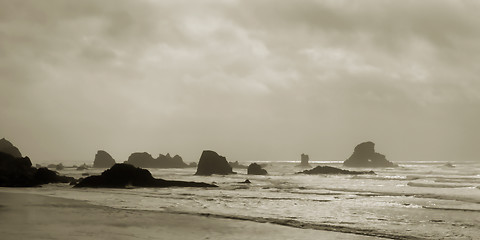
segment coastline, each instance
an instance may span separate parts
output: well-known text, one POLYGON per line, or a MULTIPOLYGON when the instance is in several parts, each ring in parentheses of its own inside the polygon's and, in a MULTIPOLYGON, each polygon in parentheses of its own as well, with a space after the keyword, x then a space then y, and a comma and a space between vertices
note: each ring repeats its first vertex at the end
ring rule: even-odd
POLYGON ((13 193, 0 189, 0 235, 3 240, 20 239, 159 239, 277 239, 378 239, 374 237, 331 231, 298 228, 265 222, 263 223, 239 219, 220 218, 213 216, 177 214, 152 211, 118 209, 109 207, 90 204, 84 201, 25 193, 13 193))

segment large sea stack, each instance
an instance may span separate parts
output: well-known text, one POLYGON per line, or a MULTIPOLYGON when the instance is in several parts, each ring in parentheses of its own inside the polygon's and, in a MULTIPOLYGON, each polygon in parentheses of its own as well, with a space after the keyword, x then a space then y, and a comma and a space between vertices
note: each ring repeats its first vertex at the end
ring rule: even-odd
POLYGON ((160 154, 158 158, 153 158, 149 153, 145 152, 135 152, 137 153, 132 153, 126 162, 127 163, 137 167, 150 168, 184 168, 188 166, 178 154, 173 157, 171 157, 169 153, 165 155, 160 154))
POLYGON ((366 168, 379 167, 394 167, 399 166, 391 162, 386 159, 385 155, 375 152, 375 143, 368 141, 370 142, 364 142, 356 146, 352 155, 344 162, 344 166, 351 167, 362 167, 366 168))
POLYGON ((116 162, 115 161, 110 154, 105 151, 101 150, 98 150, 95 156, 94 162, 93 165, 94 168, 108 168, 112 167, 116 162))
POLYGON ((0 139, 0 152, 6 153, 16 158, 21 158, 22 156, 22 155, 17 147, 16 147, 10 142, 4 138, 0 139))
POLYGON ((225 157, 219 155, 215 152, 210 150, 204 150, 200 158, 195 175, 203 175, 208 176, 214 174, 225 175, 229 174, 233 174, 236 173, 232 171, 232 168, 227 161, 225 157))
POLYGON ((154 178, 148 170, 136 167, 129 164, 116 164, 110 168, 106 170, 100 175, 87 177, 74 186, 78 188, 84 187, 103 188, 124 188, 129 186, 144 187, 160 187, 158 188, 167 187, 218 187, 215 185, 199 182, 170 181, 168 180, 154 178))

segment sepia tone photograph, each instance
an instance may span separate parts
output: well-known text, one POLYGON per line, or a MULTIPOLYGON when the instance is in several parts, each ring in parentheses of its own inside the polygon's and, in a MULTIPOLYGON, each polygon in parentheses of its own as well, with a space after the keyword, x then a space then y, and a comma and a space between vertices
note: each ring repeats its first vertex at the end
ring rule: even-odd
POLYGON ((283 240, 343 239, 350 240, 394 239, 405 240, 480 240, 480 16, 480 1, 458 0, 395 1, 391 0, 193 0, 0 0, 0 240, 283 240))

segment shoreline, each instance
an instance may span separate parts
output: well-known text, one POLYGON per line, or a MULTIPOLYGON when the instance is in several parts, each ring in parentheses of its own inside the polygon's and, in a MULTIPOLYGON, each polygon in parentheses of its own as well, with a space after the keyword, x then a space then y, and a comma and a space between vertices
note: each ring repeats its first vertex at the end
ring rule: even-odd
POLYGON ((227 218, 223 216, 182 213, 168 213, 156 211, 118 209, 105 206, 91 204, 84 201, 29 193, 18 193, 3 191, 0 187, 0 234, 4 240, 17 239, 165 239, 301 239, 376 239, 381 236, 370 236, 311 228, 301 228, 290 225, 267 221, 263 222, 246 219, 227 218))

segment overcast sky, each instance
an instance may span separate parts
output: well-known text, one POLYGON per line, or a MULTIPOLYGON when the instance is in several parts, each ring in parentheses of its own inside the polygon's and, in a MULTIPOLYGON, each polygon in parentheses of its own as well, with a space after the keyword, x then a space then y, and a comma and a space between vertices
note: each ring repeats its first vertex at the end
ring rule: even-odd
POLYGON ((383 1, 312 1, 229 1, 63 0, 0 0, 0 136, 8 139, 35 162, 92 162, 97 149, 107 150, 118 162, 124 162, 132 152, 147 151, 156 157, 160 153, 180 154, 186 162, 198 161, 203 149, 212 149, 232 161, 279 160, 299 160, 301 153, 308 153, 312 160, 343 160, 348 158, 356 144, 370 140, 376 142, 376 149, 392 161, 417 160, 480 160, 480 1, 383 1))

